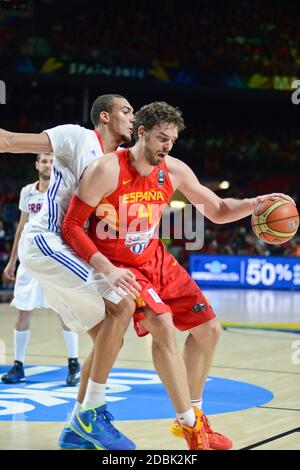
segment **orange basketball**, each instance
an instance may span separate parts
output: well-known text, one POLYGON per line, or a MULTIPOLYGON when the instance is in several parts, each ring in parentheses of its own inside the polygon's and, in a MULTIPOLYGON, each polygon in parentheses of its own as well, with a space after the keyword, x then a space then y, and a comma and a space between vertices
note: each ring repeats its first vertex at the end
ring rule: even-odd
POLYGON ((268 200, 257 205, 254 210, 251 221, 252 228, 256 236, 267 243, 274 244, 282 244, 292 239, 297 232, 299 225, 299 215, 296 207, 290 202, 285 199, 280 198, 275 200, 268 200))

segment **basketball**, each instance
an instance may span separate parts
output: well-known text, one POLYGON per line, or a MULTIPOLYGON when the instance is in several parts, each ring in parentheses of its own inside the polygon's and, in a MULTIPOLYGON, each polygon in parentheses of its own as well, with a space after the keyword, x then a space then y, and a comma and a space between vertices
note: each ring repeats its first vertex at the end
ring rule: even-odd
POLYGON ((286 199, 281 198, 274 200, 268 200, 258 204, 254 210, 251 221, 252 229, 257 237, 267 243, 274 244, 282 244, 292 239, 297 232, 299 225, 299 215, 296 207, 286 199))

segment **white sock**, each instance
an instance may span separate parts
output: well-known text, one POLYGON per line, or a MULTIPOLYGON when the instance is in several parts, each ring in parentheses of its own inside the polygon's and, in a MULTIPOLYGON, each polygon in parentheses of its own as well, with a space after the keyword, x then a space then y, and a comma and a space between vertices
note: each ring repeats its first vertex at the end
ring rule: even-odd
POLYGON ((86 391, 82 406, 83 409, 88 409, 97 407, 105 403, 105 384, 96 383, 90 379, 89 378, 86 391))
POLYGON ((196 418, 195 419, 195 414, 193 408, 190 408, 190 409, 182 413, 176 413, 176 416, 180 423, 192 427, 194 426, 196 418))
POLYGON ((14 348, 15 360, 19 361, 23 363, 24 363, 26 353, 29 341, 30 335, 30 330, 19 331, 15 329, 14 330, 14 348))
POLYGON ((75 415, 80 409, 82 405, 77 401, 76 400, 74 407, 72 411, 72 413, 70 417, 69 422, 70 423, 75 415))
POLYGON ((202 399, 199 399, 195 400, 191 400, 191 404, 193 408, 194 407, 198 409, 202 410, 202 399))
POLYGON ((75 333, 71 331, 67 331, 63 329, 63 335, 65 343, 67 348, 68 358, 78 358, 78 334, 75 333))

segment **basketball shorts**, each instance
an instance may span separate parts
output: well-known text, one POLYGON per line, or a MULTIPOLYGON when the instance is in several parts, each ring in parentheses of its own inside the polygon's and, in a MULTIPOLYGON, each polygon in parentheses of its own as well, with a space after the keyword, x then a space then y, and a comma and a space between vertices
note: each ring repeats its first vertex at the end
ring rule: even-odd
POLYGON ((25 270, 21 262, 17 270, 16 279, 14 287, 14 296, 12 301, 10 305, 14 307, 19 310, 26 311, 30 311, 34 309, 50 308, 44 297, 43 289, 36 279, 32 275, 32 274, 25 270))
POLYGON ((32 231, 25 226, 19 244, 19 259, 23 265, 42 286, 46 300, 51 307, 58 312, 66 325, 73 331, 78 333, 89 330, 103 320, 105 316, 105 307, 104 298, 118 305, 122 298, 111 287, 102 274, 98 273, 89 265, 79 258, 71 248, 65 244, 60 235, 50 232, 39 233, 32 231))
POLYGON ((114 263, 119 267, 123 267, 129 269, 135 274, 137 282, 141 285, 142 289, 140 293, 140 298, 136 300, 137 308, 134 317, 134 326, 136 331, 139 336, 143 336, 149 333, 142 324, 143 316, 143 308, 147 305, 154 313, 159 314, 170 312, 172 315, 175 327, 181 331, 185 331, 207 322, 216 317, 215 314, 200 289, 185 269, 177 263, 176 259, 166 250, 162 242, 160 240, 158 247, 151 259, 141 266, 137 267, 127 266, 121 263, 114 263))

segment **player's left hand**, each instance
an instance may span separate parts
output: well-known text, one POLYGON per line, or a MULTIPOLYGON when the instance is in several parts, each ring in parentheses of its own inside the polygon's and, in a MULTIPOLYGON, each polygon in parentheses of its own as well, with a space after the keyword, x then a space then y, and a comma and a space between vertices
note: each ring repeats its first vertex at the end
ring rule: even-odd
POLYGON ((255 206, 264 202, 267 200, 285 199, 290 202, 294 205, 296 205, 296 204, 293 198, 290 197, 290 196, 283 193, 272 193, 268 194, 259 196, 258 195, 255 199, 254 207, 255 206))

